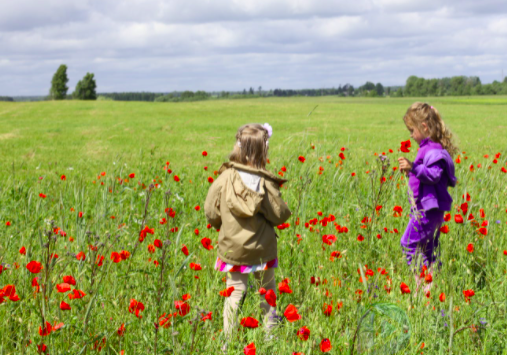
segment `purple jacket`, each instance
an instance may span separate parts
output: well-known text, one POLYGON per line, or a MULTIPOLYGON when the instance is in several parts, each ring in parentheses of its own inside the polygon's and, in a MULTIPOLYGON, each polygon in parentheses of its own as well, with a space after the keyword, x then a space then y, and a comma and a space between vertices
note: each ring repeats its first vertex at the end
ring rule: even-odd
POLYGON ((448 186, 454 187, 457 181, 455 174, 454 162, 448 152, 442 148, 441 144, 433 142, 428 137, 421 142, 419 151, 413 164, 412 170, 409 173, 409 186, 412 191, 418 209, 427 211, 433 209, 437 209, 443 211, 450 211, 451 209, 453 200, 448 191, 448 186))

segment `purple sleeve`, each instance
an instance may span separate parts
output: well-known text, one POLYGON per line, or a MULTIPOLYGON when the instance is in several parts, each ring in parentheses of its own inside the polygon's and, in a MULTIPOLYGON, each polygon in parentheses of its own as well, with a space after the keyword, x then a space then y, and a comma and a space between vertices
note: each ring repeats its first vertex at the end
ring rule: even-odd
POLYGON ((433 185, 437 184, 440 180, 445 169, 445 165, 443 161, 440 160, 435 163, 429 166, 424 165, 423 163, 419 164, 415 164, 412 169, 413 174, 424 184, 433 185))

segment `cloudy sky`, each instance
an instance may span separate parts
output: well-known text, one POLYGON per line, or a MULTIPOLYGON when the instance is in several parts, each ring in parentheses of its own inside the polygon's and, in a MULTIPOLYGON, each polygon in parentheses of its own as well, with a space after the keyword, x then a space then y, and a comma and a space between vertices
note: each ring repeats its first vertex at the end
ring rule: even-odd
POLYGON ((361 85, 367 80, 388 85, 402 85, 410 74, 428 78, 458 75, 478 75, 484 83, 501 80, 502 68, 507 73, 507 0, 207 0, 0 0, 0 95, 47 95, 52 76, 61 63, 68 65, 70 93, 87 71, 95 74, 99 92, 126 91, 145 91, 168 92, 175 90, 240 90, 251 87, 264 89, 337 87, 346 83, 361 85))

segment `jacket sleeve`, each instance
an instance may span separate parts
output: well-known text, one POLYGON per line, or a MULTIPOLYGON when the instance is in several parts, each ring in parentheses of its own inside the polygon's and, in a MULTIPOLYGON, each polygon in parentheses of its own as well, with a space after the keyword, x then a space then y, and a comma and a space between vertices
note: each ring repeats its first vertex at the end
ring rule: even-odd
POLYGON ((291 212, 289 208, 283 199, 282 199, 278 184, 275 182, 266 179, 264 184, 265 190, 265 196, 262 202, 260 211, 268 221, 274 226, 280 225, 286 221, 291 216, 291 212))
POLYGON ((208 222, 216 229, 220 229, 222 223, 220 209, 220 204, 222 189, 222 179, 220 179, 221 175, 218 179, 214 181, 210 187, 205 201, 204 208, 206 217, 208 222))
POLYGON ((444 173, 445 167, 444 162, 440 160, 428 166, 423 163, 415 165, 412 169, 412 171, 414 174, 423 184, 434 185, 438 183, 444 173))

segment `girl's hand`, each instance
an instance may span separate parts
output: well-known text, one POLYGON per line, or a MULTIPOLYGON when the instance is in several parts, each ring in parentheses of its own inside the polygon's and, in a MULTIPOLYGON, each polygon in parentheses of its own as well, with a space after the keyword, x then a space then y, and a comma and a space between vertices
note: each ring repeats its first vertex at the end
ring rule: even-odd
POLYGON ((407 173, 412 169, 413 163, 404 157, 399 157, 398 159, 399 165, 399 169, 403 172, 407 173))

